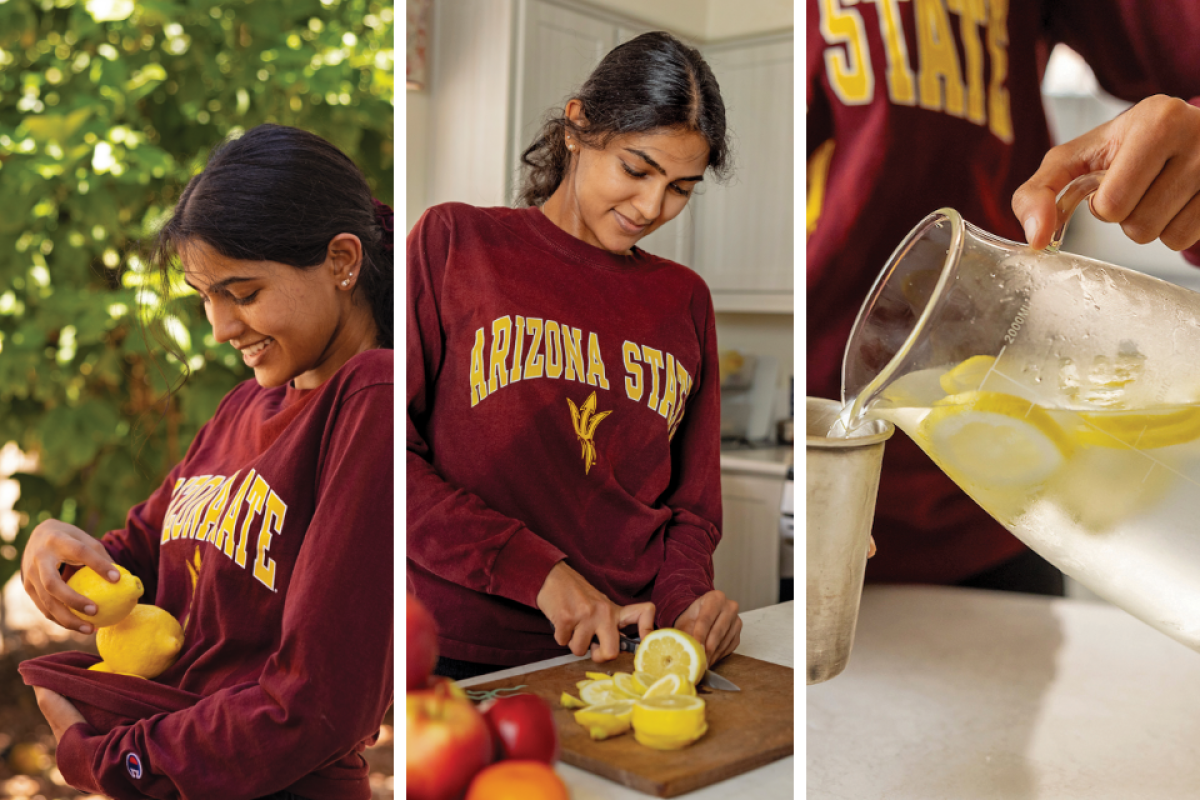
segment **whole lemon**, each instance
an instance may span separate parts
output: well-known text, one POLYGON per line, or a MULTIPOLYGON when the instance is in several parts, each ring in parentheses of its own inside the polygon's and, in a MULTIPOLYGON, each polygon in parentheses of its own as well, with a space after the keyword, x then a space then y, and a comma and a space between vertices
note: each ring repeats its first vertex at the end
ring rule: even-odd
POLYGON ((114 584, 102 577, 90 567, 84 567, 77 572, 67 582, 68 586, 89 599, 97 608, 96 614, 90 616, 72 608, 75 615, 99 628, 115 624, 124 618, 134 607, 144 592, 143 582, 123 567, 114 565, 120 574, 120 580, 114 584))
POLYGON ((183 643, 183 631, 177 620, 167 611, 152 605, 137 604, 125 619, 114 625, 102 628, 97 633, 96 644, 100 655, 111 671, 153 679, 173 664, 183 643))

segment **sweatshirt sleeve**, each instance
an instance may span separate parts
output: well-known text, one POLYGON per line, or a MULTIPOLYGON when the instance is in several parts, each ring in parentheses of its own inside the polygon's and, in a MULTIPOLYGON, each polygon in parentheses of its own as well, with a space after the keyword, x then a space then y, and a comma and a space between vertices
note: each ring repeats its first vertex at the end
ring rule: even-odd
POLYGON ((207 696, 186 710, 156 715, 100 735, 84 723, 71 727, 58 746, 58 766, 68 784, 123 800, 145 798, 213 798, 253 800, 288 787, 320 767, 333 763, 373 737, 393 697, 393 389, 389 383, 359 389, 343 400, 333 425, 316 487, 318 503, 289 583, 279 643, 256 683, 236 685, 207 696), (134 781, 124 762, 128 753, 139 754, 143 775, 134 781))
POLYGON ((656 607, 656 626, 673 627, 678 616, 699 597, 714 588, 713 554, 721 538, 722 509, 720 475, 720 389, 715 316, 710 295, 706 289, 697 301, 701 306, 699 329, 703 331, 702 364, 689 396, 685 412, 672 441, 673 479, 663 502, 673 513, 665 534, 665 558, 653 588, 652 599, 656 607))
POLYGON ((536 607, 536 598, 551 568, 567 555, 519 521, 493 510, 477 495, 446 482, 433 465, 433 453, 423 433, 433 405, 437 380, 444 358, 444 342, 439 305, 439 286, 452 245, 451 230, 434 208, 417 222, 407 239, 407 339, 406 343, 407 397, 406 459, 407 523, 407 559, 440 578, 468 588, 536 607))
MULTIPOLYGON (((1048 23, 1052 41, 1064 43, 1084 57, 1105 92, 1133 104, 1158 93, 1184 99, 1194 106, 1200 106, 1200 47, 1195 46, 1196 32, 1200 30, 1200 3, 1190 2, 1143 3, 1138 0, 1058 0, 1048 5, 1048 23)), ((1200 243, 1181 253, 1189 263, 1200 266, 1200 247, 1200 243)))

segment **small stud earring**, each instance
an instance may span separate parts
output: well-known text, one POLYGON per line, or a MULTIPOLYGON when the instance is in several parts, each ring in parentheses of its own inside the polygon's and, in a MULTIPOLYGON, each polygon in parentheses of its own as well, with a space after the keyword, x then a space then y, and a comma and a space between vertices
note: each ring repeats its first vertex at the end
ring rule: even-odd
POLYGON ((348 286, 349 284, 349 280, 343 280, 342 285, 344 286, 348 286))

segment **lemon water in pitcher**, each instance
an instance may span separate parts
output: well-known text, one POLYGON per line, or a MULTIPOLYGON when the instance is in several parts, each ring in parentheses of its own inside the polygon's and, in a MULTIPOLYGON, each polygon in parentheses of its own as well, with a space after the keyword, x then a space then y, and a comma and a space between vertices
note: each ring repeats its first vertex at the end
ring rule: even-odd
POLYGON ((854 428, 865 416, 886 419, 902 429, 970 496, 1023 542, 1092 591, 1189 647, 1200 651, 1200 294, 1139 273, 1057 250, 1066 222, 1076 205, 1098 187, 1102 172, 1073 181, 1059 200, 1059 230, 1045 252, 997 237, 968 224, 952 209, 942 209, 925 218, 898 247, 871 290, 851 333, 843 367, 843 411, 839 427, 854 428))

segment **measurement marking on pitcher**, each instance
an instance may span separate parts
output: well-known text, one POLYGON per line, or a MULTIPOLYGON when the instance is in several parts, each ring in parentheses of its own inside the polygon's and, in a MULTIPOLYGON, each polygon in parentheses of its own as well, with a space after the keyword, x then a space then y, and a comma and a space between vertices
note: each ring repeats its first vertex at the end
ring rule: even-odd
POLYGON ((1017 335, 1023 326, 1029 312, 1029 303, 1027 299, 1022 305, 1004 337, 1004 341, 1010 344, 1014 342, 1017 335))

